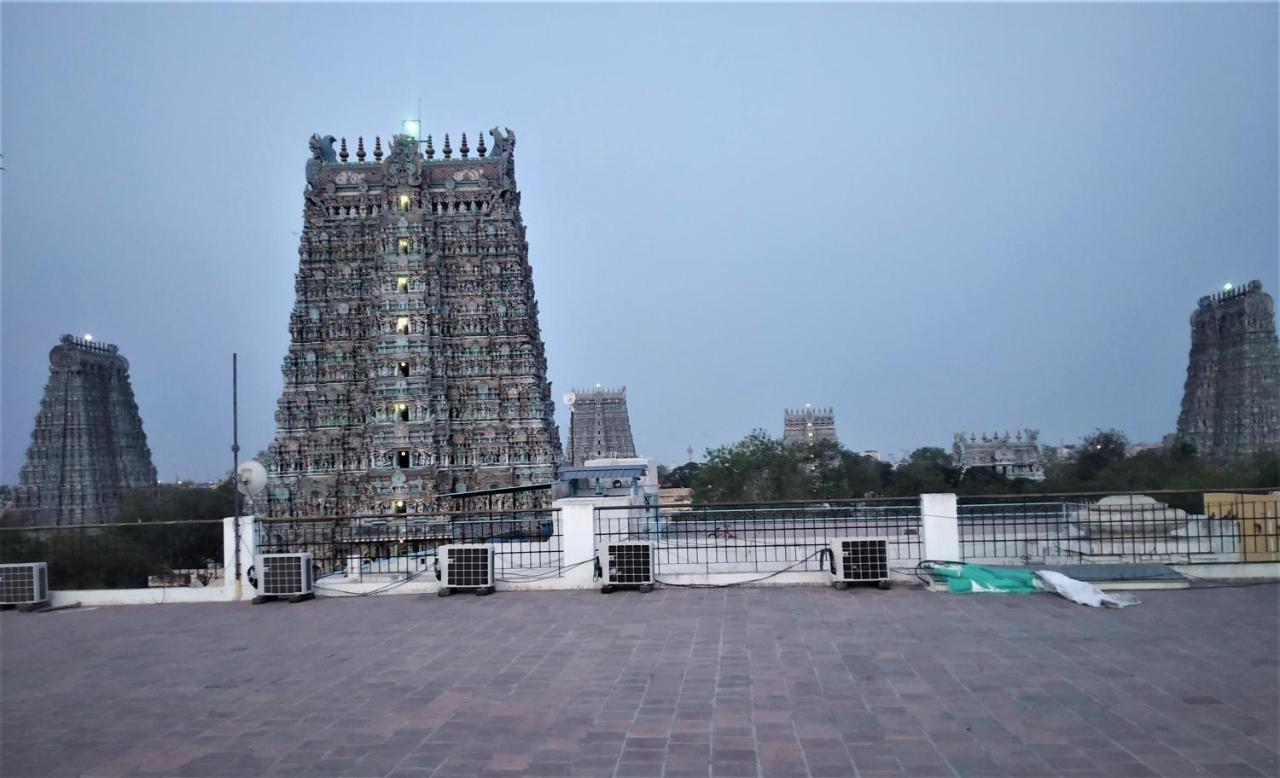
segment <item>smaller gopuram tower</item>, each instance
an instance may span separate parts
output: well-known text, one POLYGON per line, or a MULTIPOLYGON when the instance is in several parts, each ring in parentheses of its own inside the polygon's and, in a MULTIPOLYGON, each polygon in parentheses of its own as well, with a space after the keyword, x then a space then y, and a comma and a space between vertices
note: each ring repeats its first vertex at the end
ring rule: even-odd
POLYGON ((824 441, 838 442, 835 425, 833 408, 815 408, 807 404, 801 409, 784 411, 783 443, 787 445, 801 445, 812 444, 824 441))
POLYGON ((596 389, 570 391, 563 399, 570 407, 570 424, 568 464, 581 465, 589 459, 602 458, 631 458, 636 456, 627 407, 625 387, 596 389))
POLYGON ((1280 357, 1273 298, 1262 290, 1262 282, 1255 280, 1244 286, 1227 288, 1221 292, 1201 298, 1191 318, 1191 349, 1176 437, 1193 444, 1202 457, 1231 458, 1268 450, 1280 450, 1280 357))
POLYGON ((130 383, 128 361, 118 353, 118 346, 64 335, 50 353, 50 373, 36 419, 31 442, 14 497, 14 511, 26 514, 38 525, 102 523, 115 519, 125 489, 155 487, 157 476, 130 383))

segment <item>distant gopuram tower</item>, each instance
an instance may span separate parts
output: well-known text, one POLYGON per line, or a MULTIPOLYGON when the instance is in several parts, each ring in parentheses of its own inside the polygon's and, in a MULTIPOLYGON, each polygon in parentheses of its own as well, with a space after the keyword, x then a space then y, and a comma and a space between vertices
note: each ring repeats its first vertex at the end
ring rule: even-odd
POLYGON ((124 489, 156 487, 157 476, 129 379, 127 360, 118 353, 118 346, 64 335, 50 353, 50 374, 36 418, 31 442, 14 496, 14 511, 28 514, 38 525, 101 523, 116 518, 124 489))
POLYGON ((589 459, 602 458, 630 458, 636 456, 627 407, 625 387, 603 389, 598 387, 594 389, 572 391, 565 395, 564 400, 570 407, 569 464, 581 465, 589 459))
POLYGON ((802 409, 784 411, 783 443, 789 445, 800 445, 817 443, 823 441, 838 442, 835 425, 833 408, 814 408, 807 403, 802 409))
POLYGON ((1280 355, 1272 297, 1262 291, 1261 281, 1256 281, 1202 298, 1191 318, 1192 341, 1183 399, 1177 429, 1177 438, 1193 443, 1200 455, 1215 458, 1230 458, 1266 450, 1280 450, 1280 355))
POLYGON ((493 130, 491 151, 478 134, 474 156, 464 133, 456 149, 445 134, 439 157, 431 135, 423 143, 411 135, 396 135, 385 154, 379 137, 368 155, 362 138, 351 155, 344 138, 336 151, 334 137, 311 136, 294 308, 290 322, 291 344, 283 365, 284 387, 276 412, 277 434, 269 449, 267 501, 269 516, 418 514, 435 510, 439 494, 551 482, 561 455, 517 189, 514 176, 514 133, 493 130))

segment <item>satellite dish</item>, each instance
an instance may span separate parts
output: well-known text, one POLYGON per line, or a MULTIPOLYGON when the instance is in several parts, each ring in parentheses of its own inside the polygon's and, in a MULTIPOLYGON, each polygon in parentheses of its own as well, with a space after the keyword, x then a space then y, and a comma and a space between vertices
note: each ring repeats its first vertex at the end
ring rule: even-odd
POLYGON ((563 400, 565 404, 571 407, 575 403, 576 399, 576 394, 571 391, 563 394, 563 400))
POLYGON ((267 480, 267 474, 264 466, 255 460, 251 460, 240 464, 236 471, 237 488, 240 492, 251 499, 257 497, 265 487, 267 480))

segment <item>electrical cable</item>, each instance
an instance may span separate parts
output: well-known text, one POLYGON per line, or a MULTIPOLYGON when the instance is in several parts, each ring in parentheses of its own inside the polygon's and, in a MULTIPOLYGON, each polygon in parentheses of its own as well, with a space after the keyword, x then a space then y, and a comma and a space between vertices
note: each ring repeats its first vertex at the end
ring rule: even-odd
MULTIPOLYGON (((515 573, 516 579, 502 578, 495 578, 495 580, 510 583, 519 583, 546 580, 561 577, 565 571, 571 570, 586 564, 597 561, 595 557, 561 567, 557 570, 534 574, 527 575, 515 573)), ((514 575, 509 570, 506 575, 514 575)))
POLYGON ((770 579, 791 570, 820 555, 825 549, 818 549, 804 558, 787 567, 758 578, 721 584, 680 584, 664 581, 655 577, 655 582, 668 586, 679 588, 728 588, 746 585, 770 579))
POLYGON ((354 592, 333 587, 323 586, 316 585, 314 588, 326 591, 338 592, 344 595, 358 597, 373 595, 388 591, 408 583, 419 577, 428 570, 424 569, 408 576, 402 580, 396 581, 376 589, 365 592, 354 592))

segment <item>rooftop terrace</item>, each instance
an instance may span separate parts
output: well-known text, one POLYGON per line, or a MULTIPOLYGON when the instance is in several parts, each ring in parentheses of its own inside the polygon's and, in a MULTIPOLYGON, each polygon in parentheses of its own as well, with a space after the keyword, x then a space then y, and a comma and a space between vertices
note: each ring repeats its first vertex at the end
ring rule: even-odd
POLYGON ((331 598, 296 604, 207 603, 0 614, 1 775, 82 775, 598 776, 1272 776, 1280 774, 1280 586, 1141 592, 1142 606, 1095 611, 1049 595, 950 595, 902 585, 891 591, 813 587, 660 590, 604 596, 590 591, 500 593, 496 596, 331 598))

